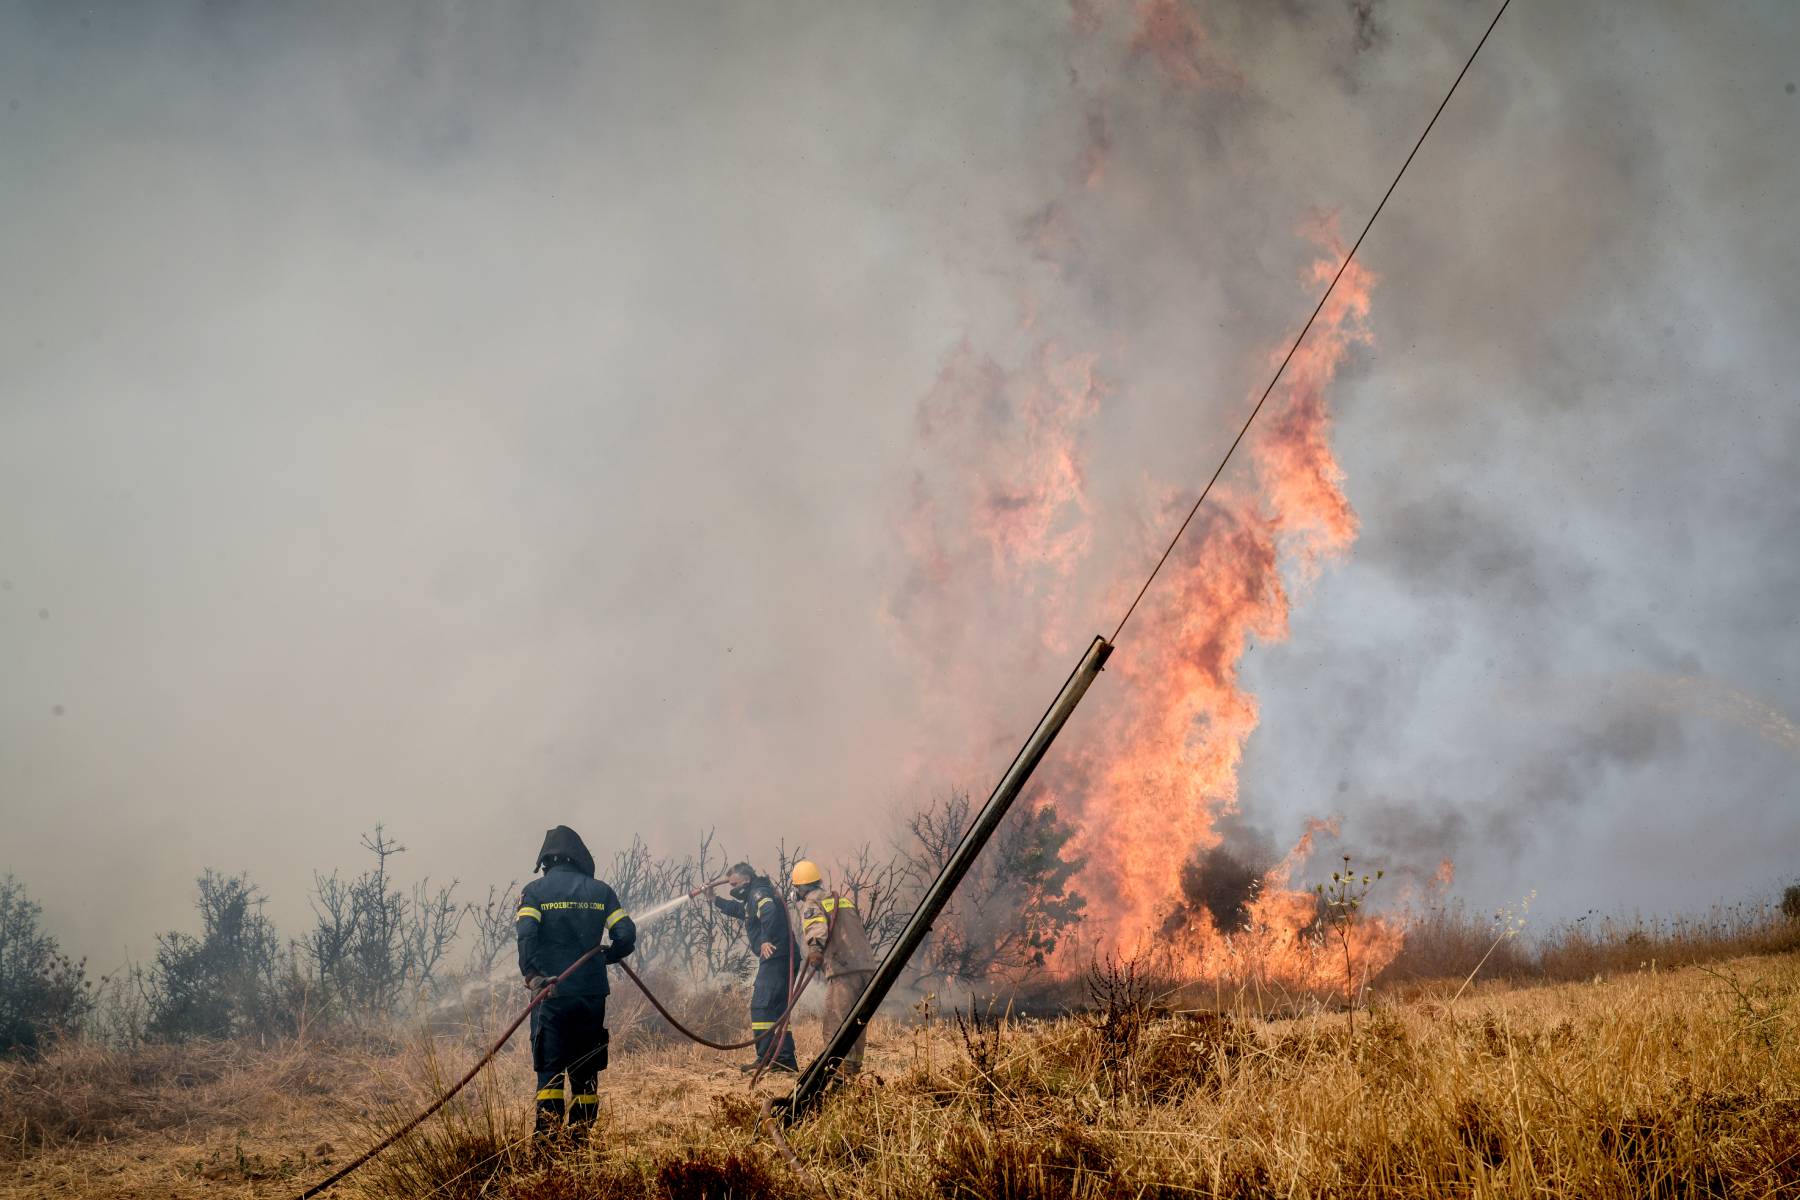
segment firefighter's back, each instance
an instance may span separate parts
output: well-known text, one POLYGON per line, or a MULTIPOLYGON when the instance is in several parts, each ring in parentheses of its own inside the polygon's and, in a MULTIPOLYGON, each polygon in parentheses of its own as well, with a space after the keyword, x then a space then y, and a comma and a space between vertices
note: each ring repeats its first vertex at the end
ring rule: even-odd
MULTIPOLYGON (((625 915, 611 886, 574 868, 558 864, 525 886, 521 900, 520 917, 535 917, 538 922, 536 964, 542 975, 556 976, 601 941, 606 931, 625 915)), ((608 987, 604 961, 597 957, 584 964, 558 987, 558 995, 606 995, 608 987)))
POLYGON ((874 954, 858 909, 851 897, 831 895, 816 900, 820 914, 826 918, 828 935, 825 945, 825 970, 827 977, 873 971, 876 965, 874 954))

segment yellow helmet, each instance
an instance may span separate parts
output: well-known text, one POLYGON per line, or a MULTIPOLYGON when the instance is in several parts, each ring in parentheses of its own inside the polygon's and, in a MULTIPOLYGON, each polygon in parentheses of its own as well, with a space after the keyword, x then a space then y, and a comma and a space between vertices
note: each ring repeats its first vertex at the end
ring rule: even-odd
POLYGON ((790 881, 792 886, 798 887, 822 883, 822 875, 818 866, 810 860, 800 860, 794 864, 790 881))

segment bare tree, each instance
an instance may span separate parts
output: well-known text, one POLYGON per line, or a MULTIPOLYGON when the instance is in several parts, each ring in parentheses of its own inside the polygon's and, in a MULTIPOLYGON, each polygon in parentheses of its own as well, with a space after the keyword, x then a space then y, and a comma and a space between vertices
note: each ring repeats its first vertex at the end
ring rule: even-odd
POLYGON ((379 822, 373 832, 362 837, 362 846, 376 856, 376 867, 352 882, 353 935, 350 958, 351 971, 346 978, 356 1005, 369 1015, 383 1014, 394 1011, 404 982, 405 966, 403 935, 407 917, 408 901, 391 882, 389 859, 407 849, 388 836, 379 822))
MULTIPOLYGON (((1016 974, 1043 964, 1062 936, 1079 921, 1086 900, 1069 888, 1080 862, 1062 855, 1074 831, 1048 803, 1014 808, 936 922, 915 963, 919 980, 975 982, 1016 974)), ((948 861, 970 823, 972 804, 967 792, 949 792, 907 819, 908 840, 899 848, 903 863, 898 869, 907 886, 907 916, 948 861)))
MULTIPOLYGON (((742 979, 748 977, 754 966, 754 961, 742 938, 741 927, 718 911, 710 901, 710 895, 699 903, 685 906, 678 911, 680 929, 690 949, 685 965, 693 977, 724 975, 742 979)), ((688 863, 688 882, 690 887, 700 887, 724 877, 733 860, 722 847, 714 848, 715 832, 710 830, 701 840, 697 853, 688 863)))
POLYGON ((864 843, 853 858, 838 861, 836 882, 838 891, 850 897, 862 919, 872 947, 879 953, 884 953, 896 940, 910 917, 913 905, 905 904, 907 876, 905 863, 897 855, 884 860, 876 858, 869 843, 864 843))
POLYGON ((323 991, 337 1008, 350 1015, 373 1019, 396 1011, 403 998, 416 999, 431 982, 454 941, 463 914, 454 899, 455 883, 433 890, 426 879, 404 893, 394 880, 391 859, 406 850, 379 825, 360 840, 363 847, 376 857, 374 867, 347 881, 335 871, 329 876, 316 874, 311 904, 316 919, 313 931, 299 946, 323 991))
POLYGON ((474 941, 468 960, 467 972, 478 978, 486 978, 494 973, 503 953, 514 946, 519 892, 516 879, 503 887, 490 886, 485 901, 467 903, 465 910, 474 928, 474 941))
POLYGON ((659 865, 649 848, 635 835, 630 846, 616 852, 610 868, 604 876, 628 911, 644 908, 655 902, 650 893, 654 887, 659 865))
POLYGON ((436 982, 436 972, 454 942, 464 916, 464 909, 453 899, 458 880, 434 890, 428 878, 413 885, 401 924, 402 962, 402 978, 414 997, 422 997, 436 982))
POLYGON ((351 886, 334 871, 329 877, 314 871, 314 887, 308 903, 314 914, 314 928, 300 946, 301 953, 308 959, 317 978, 323 982, 336 980, 347 964, 354 937, 355 913, 351 886))
MULTIPOLYGON (((640 967, 654 966, 684 975, 691 983, 718 976, 744 978, 753 966, 738 924, 726 918, 705 898, 678 906, 639 931, 639 952, 633 959, 640 967)), ((647 907, 657 901, 673 898, 722 878, 732 860, 717 844, 714 831, 701 836, 696 854, 679 859, 650 860, 647 849, 637 856, 645 862, 618 862, 627 878, 649 898, 646 902, 627 900, 627 907, 647 907)), ((622 861, 633 852, 621 852, 622 861)))
MULTIPOLYGON (((688 882, 692 872, 688 863, 672 859, 655 857, 641 839, 635 838, 630 846, 616 853, 608 879, 627 912, 643 913, 670 899, 679 896, 695 884, 688 882)), ((648 969, 659 964, 678 963, 684 965, 685 940, 677 936, 681 913, 677 909, 654 924, 641 929, 634 958, 638 969, 648 969)))
POLYGON ((777 893, 785 896, 788 890, 794 867, 796 863, 807 857, 804 845, 798 845, 791 852, 787 847, 785 839, 777 844, 775 870, 771 881, 774 885, 777 893))

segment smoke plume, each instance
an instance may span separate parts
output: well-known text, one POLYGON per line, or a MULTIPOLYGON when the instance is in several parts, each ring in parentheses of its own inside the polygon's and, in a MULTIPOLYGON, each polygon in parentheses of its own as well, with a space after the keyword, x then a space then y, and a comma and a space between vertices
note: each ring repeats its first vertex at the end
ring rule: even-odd
MULTIPOLYGON (((762 863, 784 839, 834 861, 948 786, 983 794, 1089 637, 1112 626, 1491 13, 1471 5, 1084 0, 1066 6, 841 4, 805 13, 727 5, 14 3, 0 4, 0 868, 22 877, 63 943, 108 968, 184 922, 199 871, 250 872, 281 929, 303 919, 313 869, 355 863, 357 834, 380 819, 408 845, 408 869, 481 891, 525 873, 545 827, 573 824, 604 858, 636 834, 675 853, 704 831, 762 863)), ((1715 11, 1662 1, 1518 8, 1508 15, 1358 257, 1361 265, 1153 591, 1030 796, 1078 826, 1089 936, 1126 948, 1172 917, 1291 925, 1322 867, 1347 850, 1417 881, 1448 858, 1479 903, 1540 888, 1540 911, 1703 905, 1777 880, 1800 828, 1790 751, 1729 705, 1645 699, 1645 678, 1754 697, 1781 721, 1800 711, 1794 622, 1799 274, 1792 6, 1772 0, 1715 11), (1263 878, 1242 903, 1215 848, 1263 878)))

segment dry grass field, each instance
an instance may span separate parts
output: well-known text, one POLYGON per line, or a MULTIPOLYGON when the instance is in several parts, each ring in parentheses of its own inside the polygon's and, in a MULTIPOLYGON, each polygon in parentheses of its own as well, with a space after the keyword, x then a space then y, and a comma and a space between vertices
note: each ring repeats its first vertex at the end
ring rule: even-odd
MULTIPOLYGON (((603 1081, 607 1112, 588 1145, 534 1146, 528 1135, 531 1084, 524 1047, 515 1044, 452 1110, 340 1187, 345 1198, 828 1196, 841 1197, 1800 1196, 1800 956, 1791 951, 1667 969, 1650 963, 1583 981, 1527 984, 1416 982, 1378 997, 1351 1024, 1340 1011, 1259 1020, 1239 999, 1226 1012, 1129 987, 1081 1015, 1050 1021, 980 1020, 938 1012, 876 1030, 866 1074, 790 1135, 797 1173, 756 1129, 757 1106, 732 1058, 628 1035, 603 1081)), ((481 1036, 475 1022, 387 1042, 324 1039, 263 1049, 193 1044, 123 1053, 70 1045, 35 1063, 0 1066, 0 1194, 9 1197, 270 1197, 295 1195, 462 1068, 481 1036)), ((801 1031, 802 1053, 817 1046, 816 1021, 801 1031)))

